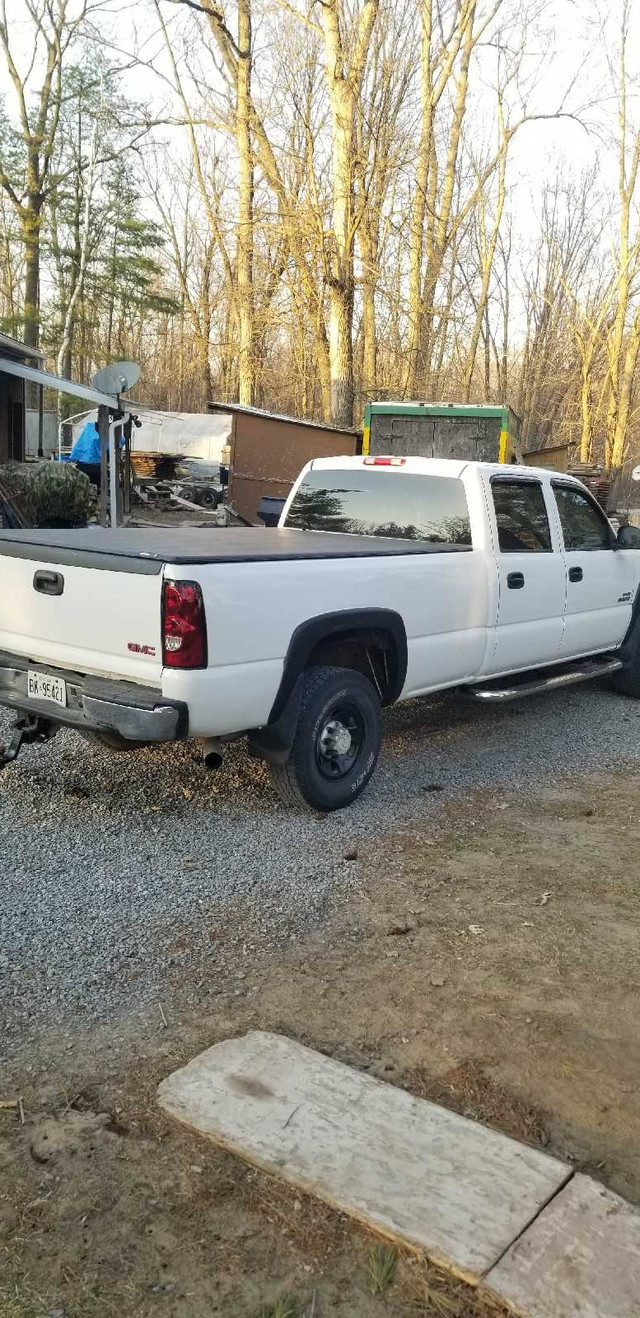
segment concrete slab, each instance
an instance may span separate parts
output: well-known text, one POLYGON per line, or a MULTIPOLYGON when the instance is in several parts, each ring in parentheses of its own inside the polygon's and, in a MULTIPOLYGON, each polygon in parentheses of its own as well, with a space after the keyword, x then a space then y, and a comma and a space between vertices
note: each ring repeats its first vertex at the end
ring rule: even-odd
POLYGON ((576 1175, 553 1200, 486 1278, 485 1284, 518 1312, 530 1318, 640 1318, 640 1213, 624 1200, 586 1176, 576 1175))
POLYGON ((159 1104, 172 1117, 252 1163, 321 1198, 390 1237, 422 1248, 430 1257, 470 1281, 479 1281, 571 1174, 564 1164, 451 1112, 363 1074, 281 1036, 256 1032, 216 1045, 167 1078, 159 1087, 159 1104))

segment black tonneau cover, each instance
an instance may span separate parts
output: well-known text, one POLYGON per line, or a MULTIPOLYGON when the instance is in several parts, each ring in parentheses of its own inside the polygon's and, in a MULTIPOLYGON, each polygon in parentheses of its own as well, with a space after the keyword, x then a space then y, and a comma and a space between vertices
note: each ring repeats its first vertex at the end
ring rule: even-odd
POLYGON ((0 530, 0 555, 68 566, 82 566, 117 571, 158 574, 163 564, 186 565, 394 556, 419 554, 470 552, 470 546, 354 535, 259 527, 197 528, 109 528, 91 527, 75 530, 0 530))

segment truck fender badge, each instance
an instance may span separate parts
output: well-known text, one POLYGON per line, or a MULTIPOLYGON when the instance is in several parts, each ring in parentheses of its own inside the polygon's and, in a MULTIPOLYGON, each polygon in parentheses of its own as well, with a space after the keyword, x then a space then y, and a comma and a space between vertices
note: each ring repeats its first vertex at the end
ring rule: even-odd
POLYGON ((626 602, 630 601, 631 597, 631 591, 623 593, 618 600, 619 603, 626 602))
POLYGON ((144 645, 134 642, 128 642, 128 651, 150 657, 155 657, 156 649, 154 646, 144 645))

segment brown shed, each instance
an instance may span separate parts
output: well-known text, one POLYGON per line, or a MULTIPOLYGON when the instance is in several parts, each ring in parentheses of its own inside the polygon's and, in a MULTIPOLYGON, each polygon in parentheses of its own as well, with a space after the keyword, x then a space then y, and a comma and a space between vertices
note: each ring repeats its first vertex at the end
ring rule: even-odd
POLYGON ((565 473, 569 470, 569 445, 565 443, 559 445, 551 446, 537 450, 531 450, 523 454, 523 461, 525 465, 542 467, 565 473))
POLYGON ((361 450, 362 432, 354 429, 338 429, 324 424, 272 413, 236 404, 211 402, 209 411, 228 414, 232 417, 229 495, 231 501, 240 514, 252 523, 258 523, 257 508, 263 496, 287 497, 294 482, 303 466, 313 458, 335 456, 352 456, 361 450))

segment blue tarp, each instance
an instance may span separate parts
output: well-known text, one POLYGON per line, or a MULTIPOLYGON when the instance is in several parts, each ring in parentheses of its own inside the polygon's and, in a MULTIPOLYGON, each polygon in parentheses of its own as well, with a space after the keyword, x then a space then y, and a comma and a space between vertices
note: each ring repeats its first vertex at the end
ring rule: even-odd
POLYGON ((84 426, 72 448, 69 460, 90 464, 100 465, 100 442, 98 433, 94 421, 89 421, 84 426))

